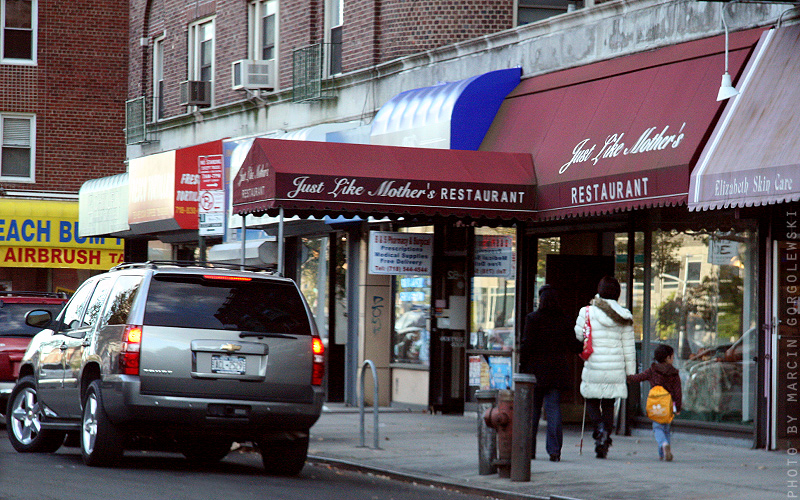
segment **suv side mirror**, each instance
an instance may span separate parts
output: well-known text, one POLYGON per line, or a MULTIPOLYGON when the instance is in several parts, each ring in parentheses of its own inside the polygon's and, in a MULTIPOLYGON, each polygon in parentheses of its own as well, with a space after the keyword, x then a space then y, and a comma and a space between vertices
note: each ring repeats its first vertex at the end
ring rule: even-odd
POLYGON ((25 318, 25 323, 30 326, 37 328, 46 328, 50 324, 52 320, 52 316, 50 311, 44 310, 31 310, 26 313, 25 318))

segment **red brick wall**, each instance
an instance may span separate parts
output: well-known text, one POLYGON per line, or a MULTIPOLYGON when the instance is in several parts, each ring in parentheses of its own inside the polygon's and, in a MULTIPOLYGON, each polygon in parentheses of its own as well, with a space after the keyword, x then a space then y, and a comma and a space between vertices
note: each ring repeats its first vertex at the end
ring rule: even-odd
MULTIPOLYGON (((380 34, 378 45, 378 62, 384 62, 396 58, 467 40, 513 27, 513 0, 422 0, 411 2, 399 0, 392 0, 381 3, 379 26, 380 34)), ((476 73, 481 70, 476 67, 476 73)))
POLYGON ((1 183, 0 187, 7 190, 66 191, 77 192, 85 180, 125 172, 124 110, 127 91, 127 2, 120 0, 74 0, 67 2, 39 0, 39 10, 37 66, 0 65, 0 111, 36 114, 35 183, 1 183))
MULTIPOLYGON (((507 0, 384 0, 343 0, 344 6, 343 47, 343 71, 348 72, 366 68, 396 58, 511 28, 513 20, 513 0, 507 0)), ((130 0, 130 65, 128 98, 145 95, 152 100, 152 39, 165 35, 165 119, 187 113, 186 107, 178 105, 179 83, 187 78, 187 30, 189 23, 211 16, 215 19, 216 52, 215 65, 214 105, 222 105, 245 98, 245 92, 231 90, 231 62, 247 57, 248 0, 130 0), (148 45, 143 49, 139 42, 142 37, 148 38, 148 45)), ((292 54, 295 49, 324 41, 324 0, 279 0, 279 67, 280 89, 292 87, 292 54)))

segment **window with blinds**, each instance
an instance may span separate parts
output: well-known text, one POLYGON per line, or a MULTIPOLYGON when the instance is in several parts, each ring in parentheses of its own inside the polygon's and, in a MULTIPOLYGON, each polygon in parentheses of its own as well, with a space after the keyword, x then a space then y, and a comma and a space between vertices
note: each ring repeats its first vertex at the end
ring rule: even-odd
POLYGON ((35 122, 33 116, 9 115, 0 115, 0 135, 2 139, 0 158, 0 180, 15 182, 34 182, 33 150, 35 122))

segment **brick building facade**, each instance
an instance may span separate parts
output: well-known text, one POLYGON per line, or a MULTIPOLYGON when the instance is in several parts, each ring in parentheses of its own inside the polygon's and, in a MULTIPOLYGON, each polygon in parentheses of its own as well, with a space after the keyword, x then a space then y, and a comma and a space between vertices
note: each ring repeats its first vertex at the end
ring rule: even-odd
MULTIPOLYGON (((336 0, 141 0, 131 1, 129 99, 146 98, 146 139, 128 140, 128 156, 134 160, 227 138, 223 154, 234 176, 250 139, 257 137, 355 143, 370 143, 379 109, 410 90, 439 89, 499 70, 519 67, 527 96, 598 81, 676 63, 686 44, 695 41, 706 47, 701 56, 715 57, 710 86, 716 86, 728 63, 725 35, 797 20, 786 6, 748 3, 678 2, 671 0, 556 1, 544 6, 533 0, 400 1, 336 0), (295 51, 310 44, 338 42, 338 46, 325 45, 326 57, 340 53, 339 66, 325 64, 317 82, 324 92, 312 99, 296 99, 297 67, 292 63, 295 51), (232 88, 232 62, 244 59, 276 60, 276 86, 246 92, 232 88), (207 105, 180 104, 180 83, 188 79, 209 82, 214 89, 207 105), (213 41, 209 60, 197 55, 207 40, 213 41), (258 36, 272 34, 269 44, 258 36), (157 117, 154 108, 160 103, 162 112, 157 117)), ((376 360, 381 388, 392 388, 380 397, 395 403, 432 407, 441 403, 433 391, 479 386, 471 381, 465 384, 441 371, 423 370, 390 360, 392 334, 376 336, 368 323, 371 312, 361 293, 365 286, 392 287, 364 271, 368 229, 341 227, 320 238, 316 232, 306 234, 311 244, 328 245, 357 265, 347 268, 347 316, 333 298, 326 303, 330 312, 318 311, 329 331, 329 391, 355 405, 356 375, 360 360, 376 360)), ((656 235, 694 230, 707 222, 714 228, 741 217, 729 210, 715 220, 690 221, 685 209, 672 207, 628 219, 649 221, 643 230, 615 215, 607 219, 586 217, 574 223, 546 223, 517 232, 520 255, 533 256, 537 238, 559 238, 560 253, 609 258, 622 248, 611 244, 618 236, 627 238, 628 263, 636 263, 638 244, 648 249, 656 235)), ((739 397, 729 421, 702 421, 723 414, 686 416, 687 429, 695 426, 721 435, 752 436, 757 446, 775 446, 771 433, 779 420, 765 412, 767 384, 742 366, 734 370, 749 382, 725 396, 739 397)), ((563 100, 575 108, 545 116, 557 98, 540 109, 535 102, 514 116, 524 117, 501 131, 523 136, 551 126, 550 116, 566 119, 557 132, 580 130, 604 114, 581 116, 583 100, 563 100)), ((752 276, 765 276, 770 262, 761 258, 757 274, 748 266, 751 283, 748 306, 735 314, 750 322, 754 313, 764 320, 771 309, 772 290, 756 289, 752 276)), ((651 293, 641 304, 643 358, 648 359, 655 331, 649 312, 660 306, 651 293)), ((748 329, 729 336, 714 330, 716 348, 737 337, 748 341, 747 353, 770 354, 767 337, 756 342, 748 329)), ((517 281, 521 300, 509 304, 519 320, 535 299, 533 274, 517 281)), ((284 259, 292 273, 303 255, 304 235, 294 226, 284 259)), ((226 241, 247 255, 238 231, 244 216, 227 217, 226 241)), ((493 328, 518 340, 520 322, 508 327, 504 307, 502 316, 487 313, 493 328)), ((765 211, 739 226, 760 238, 764 232, 765 211)), ((465 338, 480 344, 481 325, 469 325, 465 338)), ((249 215, 248 228, 266 227, 273 222, 249 215)), ((517 92, 499 116, 507 116, 524 94, 517 92)), ((685 94, 688 75, 669 90, 685 94)), ((627 290, 638 290, 632 271, 626 281, 627 290)), ((686 258, 706 255, 686 245, 686 258)), ((599 98, 595 90, 578 95, 587 101, 599 98)), ((622 105, 629 89, 612 93, 622 105)), ((517 269, 541 270, 532 260, 517 269)), ((766 374, 770 364, 759 360, 758 373, 766 374)), ((484 387, 484 364, 480 364, 480 387, 484 387)), ((300 276, 300 287, 316 285, 300 276)), ((767 247, 758 246, 758 254, 771 255, 767 247)), ((474 359, 460 357, 462 369, 474 359)), ((434 135, 420 126, 414 133, 434 135)), ((640 289, 649 291, 653 285, 643 282, 640 289)), ((569 403, 577 416, 578 400, 569 403)), ((505 285, 502 302, 508 301, 505 285)), ((433 339, 428 353, 435 353, 433 339)), ((697 70, 690 77, 700 80, 697 70)))
POLYGON ((75 248, 88 243, 77 236, 77 193, 86 180, 125 172, 124 115, 128 68, 127 1, 76 0, 68 3, 46 0, 0 0, 5 25, 0 37, 0 126, 3 153, 0 164, 0 289, 52 290, 56 288, 73 290, 83 277, 79 269, 90 269, 75 262, 47 262, 45 248, 75 248), (12 251, 25 251, 37 256, 20 261, 14 259, 12 251))
MULTIPOLYGON (((283 0, 276 3, 277 86, 274 91, 291 88, 293 84, 293 53, 296 49, 318 43, 331 44, 330 29, 340 22, 341 46, 333 49, 327 44, 325 50, 341 51, 341 71, 325 70, 330 74, 347 73, 364 69, 401 57, 512 28, 514 20, 513 2, 509 0, 470 0, 466 2, 454 2, 447 0, 428 0, 420 2, 355 0, 343 1, 340 21, 331 20, 331 2, 320 0, 283 0)), ((179 83, 190 78, 191 24, 213 22, 214 49, 212 106, 221 106, 242 100, 246 94, 231 88, 231 65, 234 61, 251 58, 260 59, 248 51, 249 22, 253 22, 252 5, 267 3, 223 0, 199 0, 195 2, 180 0, 139 0, 130 2, 130 47, 129 100, 145 96, 149 117, 159 92, 154 84, 153 58, 162 57, 163 81, 161 120, 186 114, 186 107, 179 104, 179 83)))
MULTIPOLYGON (((125 172, 124 119, 124 102, 126 93, 127 55, 127 3, 119 0, 100 2, 89 0, 79 0, 66 4, 50 1, 38 0, 38 10, 37 52, 33 60, 10 61, 7 57, 0 65, 0 113, 21 113, 35 115, 35 182, 11 182, 0 179, 0 185, 4 190, 45 191, 62 191, 75 194, 85 180, 125 172)), ((8 5, 16 2, 2 2, 8 5)))

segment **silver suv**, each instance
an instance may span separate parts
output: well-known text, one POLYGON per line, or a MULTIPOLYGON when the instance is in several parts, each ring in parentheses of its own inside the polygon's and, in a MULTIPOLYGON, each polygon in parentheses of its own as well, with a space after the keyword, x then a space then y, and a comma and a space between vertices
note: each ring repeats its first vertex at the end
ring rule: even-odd
POLYGON ((123 449, 156 449, 177 451, 198 462, 217 462, 226 456, 234 442, 252 442, 260 451, 267 472, 292 476, 301 472, 307 456, 310 428, 320 416, 323 401, 324 349, 306 301, 293 281, 261 272, 240 271, 237 266, 153 261, 139 264, 123 264, 84 282, 55 319, 45 309, 28 311, 25 322, 44 329, 33 338, 23 358, 17 383, 9 398, 6 420, 9 439, 18 452, 53 452, 63 444, 67 435, 79 436, 83 461, 89 465, 110 465, 120 458, 123 449))

